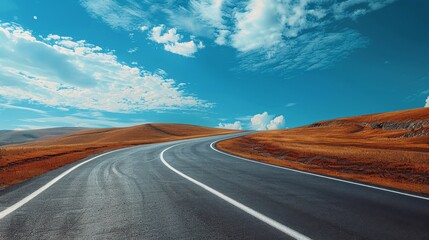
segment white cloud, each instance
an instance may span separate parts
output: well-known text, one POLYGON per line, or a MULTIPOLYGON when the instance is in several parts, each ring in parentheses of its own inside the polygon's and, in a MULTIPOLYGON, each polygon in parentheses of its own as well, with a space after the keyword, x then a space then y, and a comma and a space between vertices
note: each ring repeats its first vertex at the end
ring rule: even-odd
POLYGON ((360 16, 362 16, 368 13, 381 8, 396 1, 397 0, 376 0, 378 1, 370 0, 348 0, 340 2, 336 2, 333 6, 334 15, 336 19, 349 18, 355 19, 360 16))
POLYGON ((0 95, 10 102, 26 101, 57 108, 73 108, 114 112, 136 112, 150 110, 192 109, 210 107, 211 104, 192 96, 187 95, 173 79, 167 79, 157 74, 153 74, 135 67, 131 67, 118 61, 116 56, 112 53, 103 51, 100 47, 87 43, 83 40, 76 41, 69 37, 63 37, 56 35, 50 35, 44 39, 36 39, 30 31, 25 30, 19 25, 7 23, 0 23, 0 85, 0 95))
POLYGON ((153 27, 152 30, 150 37, 150 39, 158 43, 171 43, 178 42, 182 37, 182 36, 178 34, 176 29, 174 27, 166 31, 168 32, 162 33, 164 31, 165 27, 164 25, 160 25, 160 26, 153 27))
POLYGON ((426 100, 426 102, 425 107, 429 107, 429 95, 426 100))
POLYGON ((192 40, 185 42, 179 42, 183 37, 182 35, 178 34, 176 29, 172 28, 163 33, 165 29, 165 25, 160 25, 152 28, 149 38, 153 41, 164 45, 165 50, 176 54, 188 57, 193 57, 196 52, 200 49, 205 47, 201 41, 197 43, 192 40))
POLYGON ((232 36, 232 46, 233 46, 240 51, 245 52, 261 48, 269 47, 278 44, 282 39, 282 32, 284 24, 284 18, 281 17, 284 10, 282 3, 275 0, 250 0, 244 12, 238 12, 235 14, 236 22, 235 32, 232 36))
POLYGON ((351 29, 338 29, 334 23, 340 19, 349 18, 355 19, 389 4, 395 0, 381 0, 377 1, 365 0, 348 0, 340 2, 335 1, 331 2, 316 0, 302 0, 298 1, 286 0, 250 0, 243 9, 235 13, 235 25, 231 32, 232 46, 241 52, 240 57, 240 64, 242 69, 254 71, 259 70, 275 71, 308 70, 328 67, 334 63, 348 56, 353 50, 366 46, 367 40, 356 31, 351 29))
POLYGON ((62 107, 58 107, 57 109, 62 111, 66 111, 66 112, 70 110, 67 108, 62 107))
MULTIPOLYGON (((168 38, 181 36, 175 30, 185 31, 192 35, 209 39, 218 45, 230 46, 238 50, 241 69, 248 70, 267 70, 272 71, 309 70, 327 67, 347 56, 356 49, 366 46, 367 40, 357 30, 338 27, 344 25, 338 21, 345 19, 356 19, 390 4, 396 0, 347 0, 335 1, 313 0, 243 0, 239 1, 219 0, 192 0, 179 3, 175 1, 163 1, 147 0, 143 1, 129 0, 124 1, 112 0, 82 0, 82 5, 94 16, 101 19, 114 28, 122 28, 130 30, 139 29, 145 31, 151 27, 167 22, 173 27, 164 34, 160 32, 158 36, 168 38), (304 51, 305 55, 300 55, 300 51, 304 51)), ((191 56, 203 46, 192 39, 187 42, 176 41, 172 40, 164 44, 164 49, 174 53, 186 56, 191 56)))
POLYGON ((255 130, 271 130, 284 128, 285 124, 285 121, 283 115, 278 116, 274 118, 266 113, 268 112, 262 112, 264 113, 254 115, 251 119, 251 128, 255 130))
POLYGON ((249 129, 261 131, 267 130, 271 130, 280 129, 285 127, 285 120, 283 115, 276 116, 270 115, 266 112, 263 113, 252 115, 235 118, 236 121, 232 123, 222 123, 228 119, 218 119, 221 121, 218 125, 219 128, 236 129, 242 130, 243 129, 249 129))
POLYGON ((296 105, 296 103, 290 102, 292 103, 288 103, 284 106, 288 107, 292 107, 296 105))
POLYGON ((38 113, 42 114, 46 114, 46 111, 41 110, 33 108, 27 107, 19 106, 8 104, 0 104, 0 109, 2 108, 11 109, 15 109, 29 111, 38 113))
POLYGON ((341 32, 334 32, 330 33, 324 32, 310 32, 289 40, 287 43, 282 43, 269 49, 262 51, 252 51, 240 54, 239 64, 241 68, 250 71, 256 71, 262 69, 269 71, 277 71, 304 70, 322 69, 328 67, 332 64, 345 58, 351 54, 351 50, 365 47, 369 42, 357 32, 349 29, 345 29, 341 32))
POLYGON ((269 124, 267 125, 267 129, 269 130, 273 130, 283 128, 285 125, 285 120, 283 116, 284 115, 279 115, 281 116, 278 116, 271 120, 269 124))
POLYGON ((204 48, 205 46, 201 43, 203 42, 199 42, 198 45, 192 40, 188 42, 178 42, 167 44, 164 45, 164 49, 167 51, 180 55, 188 57, 193 57, 196 52, 200 49, 204 48))
POLYGON ((260 49, 268 49, 285 41, 284 39, 296 37, 301 31, 316 26, 321 18, 325 17, 326 13, 321 8, 307 8, 311 1, 307 0, 295 1, 261 0, 251 0, 248 4, 243 12, 236 12, 235 17, 236 21, 235 32, 232 36, 232 45, 240 51, 245 52, 260 49))
POLYGON ((99 18, 113 28, 122 28, 128 30, 132 30, 142 25, 142 23, 146 23, 147 15, 141 8, 139 4, 132 0, 127 0, 125 4, 121 4, 117 1, 113 0, 81 0, 80 2, 83 7, 95 18, 99 18))
POLYGON ((63 116, 61 117, 46 117, 27 119, 18 119, 22 122, 30 123, 32 125, 19 125, 20 127, 31 126, 36 129, 38 128, 42 128, 54 126, 60 126, 65 127, 63 126, 80 127, 92 128, 107 127, 123 127, 133 125, 133 123, 129 123, 119 122, 118 119, 105 119, 91 118, 75 116, 63 116))
POLYGON ((33 19, 36 20, 39 18, 37 16, 33 16, 33 19))
POLYGON ((238 130, 242 130, 242 126, 240 121, 236 121, 233 123, 220 123, 218 124, 218 128, 233 129, 238 130))
POLYGON ((227 40, 228 36, 229 38, 230 32, 229 30, 218 30, 217 37, 216 35, 215 43, 219 45, 224 45, 228 44, 228 38, 227 40))
POLYGON ((128 51, 128 53, 132 54, 133 53, 137 52, 138 51, 138 47, 133 47, 135 48, 130 48, 128 51))
POLYGON ((206 22, 210 25, 217 28, 225 28, 224 23, 223 16, 224 14, 222 10, 223 7, 225 2, 224 0, 191 0, 190 5, 192 10, 202 21, 206 22))
POLYGON ((143 25, 140 27, 140 31, 144 32, 148 30, 150 28, 147 26, 143 25))

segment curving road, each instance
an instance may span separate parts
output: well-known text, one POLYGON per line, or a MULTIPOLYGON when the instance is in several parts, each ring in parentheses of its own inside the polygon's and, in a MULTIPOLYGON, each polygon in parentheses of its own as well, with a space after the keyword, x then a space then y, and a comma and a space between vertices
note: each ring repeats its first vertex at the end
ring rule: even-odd
POLYGON ((235 135, 229 135, 140 146, 123 149, 83 160, 6 189, 0 192, 0 239, 378 239, 429 239, 429 198, 381 189, 266 165, 224 154, 213 149, 210 145, 215 141, 235 135))

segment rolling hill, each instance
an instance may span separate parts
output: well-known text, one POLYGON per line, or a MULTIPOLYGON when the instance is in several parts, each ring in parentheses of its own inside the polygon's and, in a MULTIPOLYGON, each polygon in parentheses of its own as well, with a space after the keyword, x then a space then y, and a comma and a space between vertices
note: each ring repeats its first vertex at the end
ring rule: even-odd
POLYGON ((48 146, 55 145, 96 144, 112 144, 123 143, 132 144, 151 143, 165 141, 169 141, 202 136, 215 135, 221 133, 232 132, 234 131, 223 129, 213 128, 197 126, 181 124, 161 124, 147 124, 122 128, 110 128, 94 129, 72 133, 68 135, 60 136, 55 138, 42 140, 26 144, 29 146, 48 146))
POLYGON ((185 139, 215 135, 237 132, 233 130, 203 127, 179 124, 146 124, 132 127, 97 129, 83 130, 60 136, 41 139, 36 141, 19 144, 0 147, 0 188, 14 184, 84 158, 91 155, 123 147, 185 139))
POLYGON ((352 179, 373 184, 429 194, 429 108, 416 109, 352 117, 319 122, 299 128, 261 132, 234 139, 223 141, 216 145, 220 149, 241 156, 278 165, 343 178, 352 179))

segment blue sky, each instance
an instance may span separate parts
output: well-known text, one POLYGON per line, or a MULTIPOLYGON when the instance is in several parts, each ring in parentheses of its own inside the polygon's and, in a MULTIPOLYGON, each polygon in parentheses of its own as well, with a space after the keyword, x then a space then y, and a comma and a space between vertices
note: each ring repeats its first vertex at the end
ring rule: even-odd
POLYGON ((264 130, 299 126, 325 119, 429 106, 429 14, 429 2, 421 0, 346 0, 342 1, 314 0, 252 0, 242 1, 220 0, 160 1, 144 0, 92 0, 70 1, 38 0, 1 0, 0 6, 0 129, 28 129, 63 126, 96 127, 126 126, 150 122, 173 122, 218 127, 264 130))

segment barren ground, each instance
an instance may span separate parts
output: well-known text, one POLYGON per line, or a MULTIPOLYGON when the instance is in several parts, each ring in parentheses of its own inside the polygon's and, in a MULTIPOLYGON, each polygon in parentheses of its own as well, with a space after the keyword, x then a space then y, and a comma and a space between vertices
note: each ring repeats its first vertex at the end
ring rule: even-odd
POLYGON ((241 156, 277 165, 348 179, 421 193, 429 194, 429 107, 411 110, 362 116, 321 122, 300 128, 262 132, 220 142, 216 145, 220 149, 241 156))
POLYGON ((123 128, 118 128, 86 130, 63 136, 24 144, 15 145, 11 145, 0 147, 0 188, 21 182, 25 180, 95 154, 119 148, 130 146, 200 137, 237 132, 231 130, 219 129, 177 124, 148 124, 138 126, 123 128))

